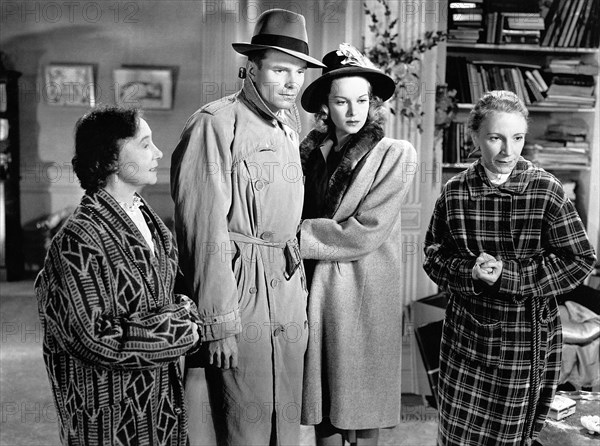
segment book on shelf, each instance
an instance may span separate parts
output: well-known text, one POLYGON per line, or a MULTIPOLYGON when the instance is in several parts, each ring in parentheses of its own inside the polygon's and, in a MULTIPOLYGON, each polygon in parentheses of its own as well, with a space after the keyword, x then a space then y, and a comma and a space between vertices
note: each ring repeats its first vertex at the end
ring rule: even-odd
POLYGON ((545 18, 545 25, 546 31, 543 35, 541 41, 541 46, 560 47, 571 47, 598 48, 600 41, 600 28, 598 25, 600 18, 600 3, 596 0, 554 0, 551 5, 545 18))
POLYGON ((564 142, 575 141, 586 141, 589 131, 587 123, 581 118, 574 117, 572 118, 549 124, 547 126, 545 133, 545 138, 549 140, 564 142))
POLYGON ((589 143, 587 142, 574 143, 563 141, 557 141, 538 139, 536 140, 527 141, 523 149, 522 155, 527 159, 542 167, 556 167, 554 166, 584 168, 590 166, 589 143), (580 144, 577 146, 571 146, 571 144, 580 144))
POLYGON ((531 30, 540 31, 545 29, 545 25, 544 20, 539 14, 526 13, 516 16, 507 16, 507 28, 511 30, 531 30))
POLYGON ((448 27, 448 41, 467 43, 475 43, 479 41, 480 37, 480 33, 483 28, 483 2, 452 2, 449 4, 448 27))
POLYGON ((581 106, 582 107, 593 107, 596 101, 595 94, 595 82, 594 77, 590 75, 572 74, 554 74, 552 78, 550 86, 546 94, 546 100, 548 101, 581 106))
POLYGON ((493 44, 515 43, 538 44, 543 31, 545 28, 545 23, 539 12, 510 12, 494 11, 485 14, 485 42, 493 44))
POLYGON ((446 79, 449 87, 457 90, 457 97, 460 102, 472 103, 486 91, 493 90, 507 90, 512 91, 520 97, 528 106, 545 100, 548 86, 540 73, 541 66, 532 64, 509 62, 480 60, 476 61, 468 61, 462 57, 448 56, 446 79))
POLYGON ((494 11, 503 12, 530 13, 535 13, 539 12, 539 6, 537 1, 517 0, 486 0, 485 3, 487 10, 491 12, 496 12, 494 11))
POLYGON ((456 164, 470 163, 478 159, 480 155, 479 152, 474 153, 474 147, 468 131, 466 123, 462 122, 452 122, 450 126, 444 130, 443 149, 443 163, 456 164))
POLYGON ((599 67, 595 64, 585 62, 580 59, 553 59, 549 65, 547 71, 554 74, 582 74, 594 76, 599 74, 599 67))
POLYGON ((483 3, 483 0, 473 0, 475 1, 457 2, 450 2, 449 4, 449 8, 452 9, 463 9, 480 8, 483 3))

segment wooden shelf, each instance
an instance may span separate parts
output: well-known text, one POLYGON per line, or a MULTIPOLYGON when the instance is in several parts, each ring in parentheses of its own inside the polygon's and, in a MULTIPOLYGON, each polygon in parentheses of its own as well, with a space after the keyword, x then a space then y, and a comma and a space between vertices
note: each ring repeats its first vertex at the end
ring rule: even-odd
POLYGON ((466 169, 472 164, 468 163, 442 163, 442 168, 445 169, 466 169))
MULTIPOLYGON (((550 106, 532 105, 527 106, 528 111, 533 112, 558 112, 571 113, 575 112, 580 113, 595 113, 595 108, 583 107, 550 106)), ((459 110, 471 110, 475 104, 464 103, 459 103, 458 106, 459 110)))
POLYGON ((494 50, 515 52, 514 51, 551 53, 553 54, 560 53, 583 54, 589 54, 596 53, 600 50, 597 48, 581 48, 559 47, 544 47, 536 45, 520 44, 498 44, 476 43, 475 44, 467 43, 447 42, 447 49, 450 50, 458 49, 456 50, 478 51, 476 50, 485 51, 494 50))
MULTIPOLYGON (((551 171, 570 171, 575 172, 588 171, 592 170, 590 166, 572 166, 564 165, 552 167, 548 166, 537 166, 546 170, 551 171)), ((442 169, 458 169, 463 170, 468 168, 472 163, 442 163, 442 169)))

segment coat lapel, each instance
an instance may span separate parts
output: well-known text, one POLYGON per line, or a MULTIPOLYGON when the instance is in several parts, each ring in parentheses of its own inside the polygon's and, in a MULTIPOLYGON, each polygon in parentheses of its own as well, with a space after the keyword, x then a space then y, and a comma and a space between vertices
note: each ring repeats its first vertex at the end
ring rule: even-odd
POLYGON ((159 238, 155 238, 157 257, 155 258, 150 248, 136 225, 127 215, 115 199, 107 192, 102 189, 92 194, 84 196, 81 204, 93 210, 96 215, 100 216, 100 223, 122 249, 118 249, 128 264, 132 259, 140 273, 144 275, 140 283, 141 285, 145 281, 152 287, 152 291, 159 299, 164 293, 157 285, 161 283, 161 278, 169 278, 174 275, 168 273, 170 261, 168 254, 172 251, 171 240, 168 234, 168 230, 155 213, 148 207, 146 202, 142 199, 146 215, 150 215, 159 238), (131 259, 126 253, 130 253, 131 259))
MULTIPOLYGON (((336 169, 329 180, 323 207, 323 217, 331 218, 340 206, 343 197, 352 179, 355 169, 360 161, 371 151, 384 136, 383 128, 374 123, 365 126, 357 133, 349 138, 344 147, 345 153, 336 169)), ((313 130, 304 140, 300 147, 301 160, 303 169, 307 178, 316 178, 323 175, 327 175, 325 163, 317 163, 315 158, 320 152, 316 154, 312 151, 319 148, 327 138, 327 134, 313 130)))

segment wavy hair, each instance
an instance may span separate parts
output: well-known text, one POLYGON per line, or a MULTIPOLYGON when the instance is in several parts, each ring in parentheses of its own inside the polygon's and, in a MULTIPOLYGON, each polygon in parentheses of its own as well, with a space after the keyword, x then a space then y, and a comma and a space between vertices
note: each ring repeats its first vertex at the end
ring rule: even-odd
MULTIPOLYGON (((367 81, 369 88, 369 111, 364 127, 373 124, 377 124, 383 128, 385 121, 385 109, 384 102, 379 97, 372 95, 372 87, 369 81, 367 81)), ((328 133, 332 132, 335 126, 330 116, 323 107, 327 105, 328 98, 331 91, 333 80, 345 77, 353 77, 357 75, 353 75, 351 76, 345 76, 332 79, 327 86, 327 94, 325 95, 321 105, 321 110, 314 114, 315 128, 322 133, 328 133)))
POLYGON ((476 133, 479 129, 482 122, 493 113, 497 112, 514 113, 521 114, 525 119, 528 124, 529 112, 521 99, 514 92, 503 90, 493 90, 485 93, 476 103, 470 113, 468 119, 467 128, 472 132, 476 133))
POLYGON ((74 129, 75 149, 75 155, 72 160, 73 167, 83 189, 88 193, 92 193, 105 186, 110 175, 118 172, 118 164, 119 154, 125 140, 136 135, 139 128, 139 122, 141 115, 141 111, 134 108, 125 108, 113 106, 104 106, 95 109, 78 119, 74 129))

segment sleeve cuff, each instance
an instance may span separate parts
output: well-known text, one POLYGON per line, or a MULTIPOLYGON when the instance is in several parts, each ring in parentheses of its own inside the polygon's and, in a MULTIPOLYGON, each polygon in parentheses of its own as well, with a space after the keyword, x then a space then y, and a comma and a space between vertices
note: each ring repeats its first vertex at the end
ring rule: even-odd
POLYGON ((203 335, 202 342, 212 341, 222 339, 242 333, 241 318, 238 309, 224 315, 209 316, 201 317, 201 322, 203 329, 203 335))

